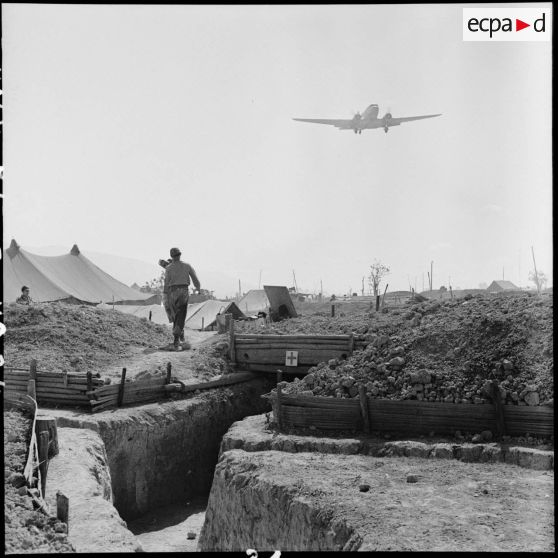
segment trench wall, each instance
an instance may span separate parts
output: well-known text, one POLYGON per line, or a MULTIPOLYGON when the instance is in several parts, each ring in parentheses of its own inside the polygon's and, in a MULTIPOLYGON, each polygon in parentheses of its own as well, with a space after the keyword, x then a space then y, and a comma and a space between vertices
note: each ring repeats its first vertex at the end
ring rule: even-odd
POLYGON ((140 407, 123 408, 88 416, 51 412, 56 415, 59 426, 89 428, 98 431, 105 445, 111 475, 114 505, 125 520, 133 519, 143 514, 151 508, 183 501, 192 496, 209 493, 217 460, 222 437, 233 423, 249 415, 260 414, 270 410, 269 404, 260 396, 274 387, 275 381, 266 376, 252 381, 206 392, 194 398, 145 405, 140 407))
MULTIPOLYGON (((205 520, 200 536, 199 547, 201 551, 223 552, 228 551, 244 552, 251 547, 261 551, 287 550, 291 551, 358 550, 362 543, 362 538, 352 525, 342 518, 336 516, 331 509, 318 507, 311 499, 303 496, 291 477, 280 479, 270 474, 260 465, 263 452, 250 453, 240 450, 231 450, 222 454, 216 468, 205 520)), ((275 452, 264 452, 272 459, 275 452)))

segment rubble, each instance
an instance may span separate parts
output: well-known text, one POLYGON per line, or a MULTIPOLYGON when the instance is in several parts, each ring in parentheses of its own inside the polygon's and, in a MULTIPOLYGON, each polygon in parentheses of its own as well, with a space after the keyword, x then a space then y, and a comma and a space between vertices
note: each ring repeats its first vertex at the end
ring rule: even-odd
POLYGON ((299 393, 310 388, 314 395, 345 398, 358 397, 358 385, 364 385, 368 396, 374 398, 405 399, 462 404, 484 404, 490 402, 485 386, 488 379, 498 381, 502 401, 509 405, 539 405, 551 401, 553 396, 553 358, 552 335, 553 298, 549 295, 540 299, 527 292, 504 296, 476 295, 465 301, 461 299, 416 303, 406 312, 391 310, 387 313, 357 312, 345 316, 337 318, 309 315, 267 326, 265 333, 299 333, 304 322, 306 333, 334 334, 354 332, 356 341, 365 346, 346 360, 329 360, 310 369, 304 383, 293 382, 285 385, 285 393, 299 393), (410 315, 422 315, 420 326, 413 326, 410 315))

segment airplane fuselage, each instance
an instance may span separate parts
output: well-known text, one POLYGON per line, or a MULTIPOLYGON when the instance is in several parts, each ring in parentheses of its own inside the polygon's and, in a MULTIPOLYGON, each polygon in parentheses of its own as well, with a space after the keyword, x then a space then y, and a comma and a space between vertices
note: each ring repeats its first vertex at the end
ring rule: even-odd
POLYGON ((384 128, 385 132, 387 133, 389 127, 395 125, 399 125, 399 123, 391 123, 392 116, 388 111, 382 118, 378 118, 379 110, 379 106, 376 104, 370 104, 362 115, 356 114, 352 120, 350 125, 346 127, 341 127, 341 129, 352 129, 355 134, 360 134, 365 129, 384 128))

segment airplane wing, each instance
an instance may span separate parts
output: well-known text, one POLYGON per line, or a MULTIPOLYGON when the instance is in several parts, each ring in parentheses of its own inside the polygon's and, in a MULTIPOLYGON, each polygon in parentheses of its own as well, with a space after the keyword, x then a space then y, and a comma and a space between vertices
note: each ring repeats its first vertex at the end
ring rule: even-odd
POLYGON ((293 118, 293 120, 304 122, 316 123, 321 124, 326 124, 336 126, 337 128, 344 129, 350 128, 353 123, 353 120, 345 119, 311 119, 293 118))
POLYGON ((398 117, 396 118, 392 117, 389 121, 389 125, 397 125, 402 123, 405 122, 413 121, 423 119, 436 117, 441 115, 441 112, 440 114, 426 115, 421 116, 405 117, 398 117))

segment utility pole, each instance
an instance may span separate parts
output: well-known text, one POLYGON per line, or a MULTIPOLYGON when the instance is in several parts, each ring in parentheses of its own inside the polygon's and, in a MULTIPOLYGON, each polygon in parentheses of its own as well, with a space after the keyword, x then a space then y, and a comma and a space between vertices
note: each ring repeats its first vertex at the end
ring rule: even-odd
POLYGON ((260 270, 259 274, 259 278, 258 289, 262 288, 261 287, 261 280, 262 270, 260 270))
POLYGON ((321 278, 320 280, 320 299, 324 298, 323 297, 323 286, 321 278))
POLYGON ((241 282, 239 278, 239 299, 240 301, 240 297, 241 299, 242 297, 241 282))
POLYGON ((505 279, 504 274, 504 265, 502 268, 502 280, 503 280, 505 279))
POLYGON ((362 296, 364 296, 364 284, 365 278, 363 275, 362 282, 362 286, 361 293, 362 291, 362 296))
POLYGON ((535 258, 534 253, 533 246, 531 247, 533 260, 534 266, 535 276, 535 280, 537 288, 538 293, 540 294, 540 287, 537 269, 536 266, 535 258))
POLYGON ((433 261, 431 261, 431 265, 430 280, 430 289, 432 292, 433 288, 433 261))
POLYGON ((293 274, 293 278, 295 290, 295 292, 298 292, 298 288, 296 282, 296 278, 294 269, 292 270, 293 274))

